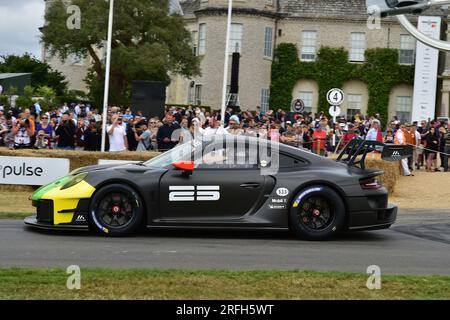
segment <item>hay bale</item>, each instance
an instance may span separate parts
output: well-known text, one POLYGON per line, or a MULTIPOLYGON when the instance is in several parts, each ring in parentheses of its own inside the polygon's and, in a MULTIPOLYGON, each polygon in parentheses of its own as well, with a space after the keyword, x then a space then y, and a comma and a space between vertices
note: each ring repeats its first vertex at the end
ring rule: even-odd
POLYGON ((366 161, 366 168, 376 168, 384 170, 384 174, 377 179, 388 189, 388 190, 391 195, 394 192, 397 182, 400 176, 398 169, 398 166, 397 162, 387 162, 382 160, 374 159, 370 159, 366 161))
MULTIPOLYGON (((380 154, 369 154, 366 158, 365 165, 366 163, 366 168, 374 168, 383 170, 384 174, 377 178, 388 190, 391 195, 394 192, 396 184, 400 176, 400 173, 398 169, 399 162, 389 162, 382 160, 380 154)), ((335 160, 338 156, 332 156, 331 159, 335 160)))
POLYGON ((27 192, 31 193, 35 191, 33 190, 36 190, 36 187, 32 186, 16 185, 4 185, 0 184, 0 192, 27 192))

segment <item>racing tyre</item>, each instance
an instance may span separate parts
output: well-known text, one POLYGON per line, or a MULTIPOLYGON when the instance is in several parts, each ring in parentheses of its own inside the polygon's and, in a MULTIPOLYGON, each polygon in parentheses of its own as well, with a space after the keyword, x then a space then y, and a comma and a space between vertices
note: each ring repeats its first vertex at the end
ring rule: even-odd
POLYGON ((345 221, 345 206, 343 200, 335 191, 328 187, 322 186, 312 186, 300 191, 294 198, 290 208, 289 219, 291 231, 298 237, 305 240, 313 240, 317 241, 330 239, 334 235, 343 228, 345 221))
POLYGON ((104 187, 95 193, 90 205, 90 222, 94 230, 96 230, 105 235, 118 237, 132 235, 141 225, 143 220, 144 208, 141 198, 135 190, 126 185, 116 184, 112 184, 104 187))

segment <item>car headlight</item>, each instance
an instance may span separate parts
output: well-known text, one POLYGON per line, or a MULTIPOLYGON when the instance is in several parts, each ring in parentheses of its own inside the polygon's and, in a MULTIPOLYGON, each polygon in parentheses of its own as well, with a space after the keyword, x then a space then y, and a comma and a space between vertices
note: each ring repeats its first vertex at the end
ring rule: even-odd
POLYGON ((82 173, 74 176, 67 182, 62 186, 60 190, 64 190, 72 187, 76 185, 85 179, 85 177, 89 174, 87 173, 82 173))

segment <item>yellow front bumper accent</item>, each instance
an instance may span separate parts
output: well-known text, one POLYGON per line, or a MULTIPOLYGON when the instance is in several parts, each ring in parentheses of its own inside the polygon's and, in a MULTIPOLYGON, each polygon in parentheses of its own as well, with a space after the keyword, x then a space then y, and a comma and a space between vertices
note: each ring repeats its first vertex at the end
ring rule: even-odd
POLYGON ((60 190, 60 188, 56 188, 49 191, 42 196, 42 199, 52 200, 54 205, 54 224, 56 225, 66 223, 71 223, 73 219, 75 212, 59 213, 59 211, 68 210, 75 210, 77 207, 80 199, 90 199, 95 191, 95 188, 85 181, 84 180, 69 189, 60 190))

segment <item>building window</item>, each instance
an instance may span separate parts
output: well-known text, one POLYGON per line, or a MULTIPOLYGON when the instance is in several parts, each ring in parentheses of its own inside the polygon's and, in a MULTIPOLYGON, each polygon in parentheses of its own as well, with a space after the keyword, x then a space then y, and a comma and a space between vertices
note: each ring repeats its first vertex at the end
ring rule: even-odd
POLYGON ((365 59, 364 54, 365 56, 366 42, 366 37, 365 33, 351 33, 350 47, 349 56, 349 60, 352 62, 364 62, 365 59))
POLYGON ((412 97, 408 96, 397 96, 396 99, 396 115, 401 123, 410 122, 411 120, 412 114, 412 97))
POLYGON ((241 53, 242 42, 243 30, 243 25, 241 24, 233 23, 231 26, 230 40, 229 47, 229 53, 233 53, 237 52, 241 53))
POLYGON ((195 87, 195 105, 199 106, 202 105, 202 85, 200 84, 196 84, 195 87))
POLYGON ((313 106, 313 92, 309 91, 300 91, 297 97, 303 101, 305 106, 305 111, 303 112, 308 112, 306 113, 312 112, 313 106))
POLYGON ((204 55, 206 52, 206 24, 201 24, 199 25, 198 44, 198 55, 204 55))
POLYGON ((316 57, 316 50, 317 32, 315 31, 303 31, 302 34, 301 61, 315 61, 316 57))
POLYGON ((193 53, 196 57, 198 54, 198 48, 199 42, 198 35, 198 31, 193 31, 191 34, 191 40, 193 52, 193 53))
POLYGON ((356 94, 348 94, 347 97, 347 119, 350 119, 356 115, 357 113, 361 113, 362 107, 362 95, 356 94))
POLYGON ((400 39, 399 64, 411 65, 414 64, 414 59, 415 45, 416 45, 414 37, 410 35, 402 35, 401 34, 400 39))
POLYGON ((195 104, 195 83, 196 82, 192 81, 189 83, 188 94, 188 104, 193 105, 191 104, 195 104))
POLYGON ((271 58, 272 58, 273 54, 273 28, 269 27, 266 27, 265 29, 264 48, 264 57, 271 58))
POLYGON ((261 94, 261 112, 266 113, 269 109, 270 89, 262 89, 261 94))

